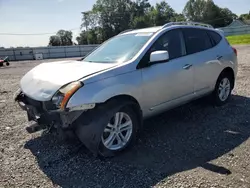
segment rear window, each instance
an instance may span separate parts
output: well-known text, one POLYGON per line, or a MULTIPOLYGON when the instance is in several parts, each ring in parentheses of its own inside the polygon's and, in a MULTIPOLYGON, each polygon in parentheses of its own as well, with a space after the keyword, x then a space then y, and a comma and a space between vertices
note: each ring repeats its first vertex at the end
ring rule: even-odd
POLYGON ((187 28, 183 29, 183 31, 186 45, 187 53, 190 54, 191 54, 203 51, 213 47, 210 39, 207 33, 206 34, 206 30, 200 29, 188 28, 187 28))
POLYGON ((207 31, 209 36, 210 36, 213 43, 213 46, 216 46, 222 39, 222 38, 218 33, 211 31, 207 31))

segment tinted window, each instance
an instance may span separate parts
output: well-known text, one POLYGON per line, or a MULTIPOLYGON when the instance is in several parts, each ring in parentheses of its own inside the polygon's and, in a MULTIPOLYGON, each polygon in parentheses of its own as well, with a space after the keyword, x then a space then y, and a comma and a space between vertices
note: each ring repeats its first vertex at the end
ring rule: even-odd
POLYGON ((208 33, 211 38, 213 42, 213 46, 215 46, 221 41, 222 37, 217 33, 212 31, 208 31, 208 33))
POLYGON ((177 30, 172 30, 167 32, 160 37, 153 45, 150 50, 150 53, 154 51, 163 50, 167 50, 169 54, 169 58, 172 59, 180 57, 184 55, 183 53, 182 40, 182 35, 181 31, 176 29, 177 30))
POLYGON ((183 29, 186 45, 187 52, 188 54, 192 54, 198 52, 203 51, 212 47, 211 41, 208 35, 205 30, 201 29, 195 29, 189 28, 191 29, 183 29))

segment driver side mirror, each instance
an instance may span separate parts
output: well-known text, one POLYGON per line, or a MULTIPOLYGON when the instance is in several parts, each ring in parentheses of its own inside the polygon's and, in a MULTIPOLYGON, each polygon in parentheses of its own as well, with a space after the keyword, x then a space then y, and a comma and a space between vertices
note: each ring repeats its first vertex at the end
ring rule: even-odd
POLYGON ((169 55, 168 51, 163 51, 163 50, 161 51, 155 51, 150 54, 150 62, 148 63, 158 63, 165 62, 169 60, 169 55))

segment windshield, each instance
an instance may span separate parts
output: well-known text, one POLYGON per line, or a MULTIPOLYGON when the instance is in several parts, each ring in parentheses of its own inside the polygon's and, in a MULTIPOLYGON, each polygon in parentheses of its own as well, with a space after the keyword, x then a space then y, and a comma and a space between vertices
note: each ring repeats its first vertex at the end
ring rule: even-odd
POLYGON ((86 61, 91 62, 111 63, 124 62, 129 60, 133 58, 150 38, 153 34, 154 33, 135 33, 131 34, 119 35, 113 38, 106 42, 90 54, 85 58, 82 60, 86 61))

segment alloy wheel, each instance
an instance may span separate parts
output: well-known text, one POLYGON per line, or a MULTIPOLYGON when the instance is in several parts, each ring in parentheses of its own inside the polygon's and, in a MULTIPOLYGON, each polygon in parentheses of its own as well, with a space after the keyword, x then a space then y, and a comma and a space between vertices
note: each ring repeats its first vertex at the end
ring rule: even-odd
POLYGON ((220 83, 219 86, 218 91, 219 99, 224 102, 225 101, 226 101, 229 96, 231 87, 230 82, 231 81, 227 78, 223 78, 220 83))
POLYGON ((110 121, 106 126, 103 133, 102 138, 102 142, 103 144, 107 149, 115 151, 115 150, 119 150, 126 146, 126 145, 129 141, 132 135, 133 128, 133 124, 132 120, 127 113, 121 112, 117 112, 110 120, 110 121))

